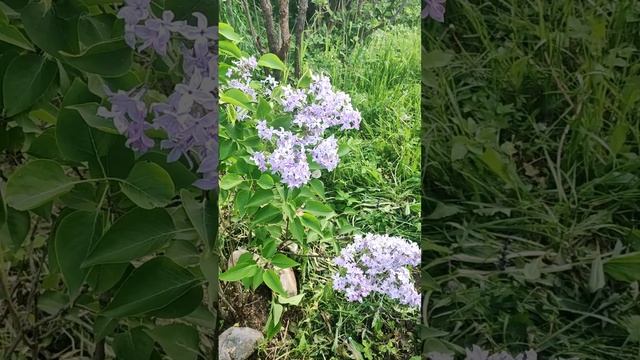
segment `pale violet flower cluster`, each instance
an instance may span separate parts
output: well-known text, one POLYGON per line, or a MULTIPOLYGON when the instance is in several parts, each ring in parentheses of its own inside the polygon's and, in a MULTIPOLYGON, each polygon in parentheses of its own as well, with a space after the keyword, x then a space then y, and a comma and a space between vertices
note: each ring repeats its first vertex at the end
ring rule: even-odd
MULTIPOLYGON (((259 138, 265 143, 265 151, 255 151, 251 158, 262 172, 270 171, 280 176, 283 183, 292 188, 300 187, 319 175, 319 171, 313 171, 312 161, 321 169, 333 171, 339 163, 338 144, 335 134, 330 134, 332 128, 343 131, 360 128, 361 113, 354 109, 349 95, 343 92, 334 90, 328 77, 323 75, 312 75, 310 87, 303 89, 295 88, 287 84, 281 84, 270 75, 258 82, 254 77, 257 66, 256 58, 250 57, 234 61, 233 66, 227 70, 227 88, 241 90, 254 102, 261 96, 271 97, 278 87, 281 91, 275 100, 283 112, 291 116, 291 127, 287 129, 271 127, 265 119, 258 119, 256 126, 259 138)), ((237 120, 242 121, 248 118, 248 111, 236 106, 237 120)))
MULTIPOLYGON (((515 356, 515 357, 506 352, 502 352, 490 355, 488 351, 484 350, 477 345, 473 345, 471 349, 465 349, 466 355, 464 359, 467 360, 537 360, 537 352, 533 350, 530 350, 515 356)), ((454 360, 454 356, 450 354, 445 354, 437 352, 431 352, 427 354, 427 360, 454 360)))
POLYGON ((425 0, 425 5, 421 13, 421 17, 424 19, 429 18, 429 17, 439 22, 444 22, 445 6, 446 0, 425 0))
POLYGON ((206 16, 198 12, 193 14, 197 24, 193 26, 184 21, 174 21, 174 14, 170 11, 164 11, 161 18, 157 18, 150 10, 150 0, 126 0, 117 16, 125 21, 125 40, 129 46, 140 51, 150 48, 162 57, 175 56, 174 62, 182 61, 183 81, 175 86, 172 93, 162 102, 147 107, 143 100, 145 89, 137 89, 113 92, 107 89, 107 93, 112 109, 99 108, 98 115, 112 119, 119 132, 127 137, 127 146, 139 153, 144 153, 155 146, 155 142, 145 132, 151 129, 162 129, 167 137, 160 142, 160 149, 170 150, 166 160, 170 162, 183 158, 202 175, 193 185, 205 190, 214 189, 217 185, 218 135, 217 56, 214 50, 217 46, 217 26, 208 26, 206 16))
POLYGON ((411 273, 411 268, 420 265, 421 253, 418 245, 403 238, 385 235, 366 234, 354 236, 354 242, 343 249, 338 257, 334 259, 335 264, 339 267, 339 271, 333 275, 333 288, 338 291, 343 292, 348 300, 352 302, 361 302, 372 293, 380 293, 398 301, 402 304, 418 308, 421 303, 421 298, 415 286, 411 273))

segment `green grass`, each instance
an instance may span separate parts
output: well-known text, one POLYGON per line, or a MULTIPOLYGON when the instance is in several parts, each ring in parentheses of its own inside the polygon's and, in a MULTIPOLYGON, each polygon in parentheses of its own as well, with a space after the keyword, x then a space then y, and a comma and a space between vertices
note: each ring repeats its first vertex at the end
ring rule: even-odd
MULTIPOLYGON (((631 1, 572 1, 554 2, 507 0, 494 2, 460 1, 447 3, 447 27, 429 22, 423 30, 424 59, 423 64, 423 113, 426 168, 424 176, 425 211, 424 236, 425 325, 444 332, 436 337, 424 331, 425 351, 447 347, 455 351, 475 343, 494 350, 520 351, 529 347, 539 350, 543 359, 558 357, 586 359, 638 359, 640 345, 634 341, 627 322, 639 314, 638 283, 617 281, 607 274, 605 287, 591 292, 590 281, 596 286, 599 253, 605 261, 615 253, 640 251, 638 232, 640 213, 640 51, 640 6, 631 1)), ((638 277, 640 264, 630 268, 638 277)))
MULTIPOLYGON (((340 222, 364 232, 388 233, 414 240, 419 240, 420 222, 420 163, 419 110, 420 92, 419 76, 418 28, 414 28, 395 28, 385 32, 380 32, 347 54, 339 54, 340 46, 327 47, 325 51, 314 53, 308 63, 311 69, 324 72, 330 76, 335 87, 351 95, 356 108, 362 112, 363 120, 361 130, 343 137, 351 152, 341 158, 338 169, 324 177, 329 199, 340 215, 340 222), (404 52, 398 52, 395 44, 403 44, 404 52)), ((289 348, 295 349, 288 355, 297 359, 330 359, 357 358, 355 352, 368 359, 407 359, 416 354, 413 333, 418 313, 397 307, 391 302, 374 299, 361 304, 350 304, 330 289, 330 275, 334 270, 329 260, 314 258, 304 264, 302 271, 303 292, 314 295, 306 301, 295 330, 290 338, 274 345, 279 349, 278 354, 289 348)), ((313 245, 313 252, 333 257, 344 246, 350 242, 349 238, 339 238, 329 243, 313 245)))
MULTIPOLYGON (((376 32, 364 40, 354 42, 341 28, 329 33, 313 26, 305 33, 304 66, 314 72, 322 72, 330 76, 334 87, 349 94, 355 107, 362 113, 363 120, 359 131, 350 131, 340 136, 340 143, 348 150, 335 171, 323 175, 328 202, 336 209, 339 234, 336 239, 310 241, 310 256, 304 260, 298 274, 300 290, 307 295, 298 309, 290 307, 284 321, 283 330, 275 339, 263 345, 258 355, 259 359, 408 359, 418 353, 414 334, 419 312, 405 309, 389 301, 374 297, 361 304, 350 303, 331 289, 331 276, 335 270, 331 260, 350 241, 353 229, 364 232, 387 233, 418 241, 420 237, 420 74, 419 29, 417 18, 412 26, 396 26, 376 32)), ((222 4, 222 21, 227 21, 241 34, 249 34, 244 16, 234 3, 222 4)), ((241 47, 249 53, 255 53, 254 45, 248 37, 241 47)), ((415 6, 415 15, 420 10, 415 6)))

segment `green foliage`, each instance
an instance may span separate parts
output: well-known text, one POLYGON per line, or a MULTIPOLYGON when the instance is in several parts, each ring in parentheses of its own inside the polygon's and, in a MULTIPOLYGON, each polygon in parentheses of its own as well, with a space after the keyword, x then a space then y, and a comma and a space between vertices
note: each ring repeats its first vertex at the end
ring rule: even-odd
MULTIPOLYGON (((262 174, 249 158, 253 152, 259 150, 255 122, 262 116, 270 121, 280 116, 282 125, 287 119, 281 114, 272 114, 276 98, 262 98, 252 101, 242 90, 230 89, 221 93, 222 111, 220 115, 221 178, 220 183, 222 207, 227 209, 234 220, 251 225, 248 242, 250 253, 243 254, 235 265, 220 275, 220 281, 242 281, 247 288, 255 289, 263 283, 274 292, 273 298, 277 299, 279 295, 286 299, 288 296, 274 267, 281 269, 295 267, 300 264, 278 251, 287 243, 293 241, 301 247, 303 252, 308 251, 307 240, 302 234, 311 231, 321 238, 331 238, 333 233, 330 221, 333 210, 327 205, 319 206, 321 198, 311 190, 311 184, 298 189, 290 189, 283 185, 275 175, 262 174), (237 121, 236 112, 238 107, 249 110, 251 120, 237 121), (315 209, 320 209, 317 217, 305 210, 308 204, 315 209), (255 260, 251 254, 255 254, 255 260)), ((286 75, 287 67, 275 54, 265 54, 258 57, 258 67, 268 70, 277 70, 280 76, 286 75)), ((220 67, 225 68, 240 57, 249 55, 234 52, 222 53, 220 67)), ((220 24, 225 31, 220 34, 232 45, 238 38, 230 24, 220 24)), ((267 336, 272 337, 276 335, 281 316, 271 318, 271 323, 267 325, 267 336)), ((284 307, 275 300, 271 305, 271 313, 284 311, 284 307)), ((226 82, 226 76, 221 72, 221 83, 226 82)), ((316 178, 315 183, 322 182, 316 178)))
MULTIPOLYGON (((217 300, 217 192, 204 192, 192 185, 197 178, 196 170, 186 161, 167 162, 166 152, 158 147, 140 157, 130 150, 112 122, 97 115, 99 106, 107 105, 105 89, 126 90, 143 85, 171 86, 180 79, 181 66, 150 58, 147 53, 137 54, 123 41, 124 23, 116 16, 122 0, 7 0, 0 3, 0 176, 0 292, 18 313, 16 322, 12 313, 10 340, 15 343, 14 353, 21 357, 32 342, 38 345, 39 357, 60 357, 69 335, 77 346, 72 356, 91 357, 93 350, 98 359, 101 350, 120 359, 146 359, 168 357, 175 359, 196 359, 213 352, 210 342, 201 343, 198 328, 215 329, 217 300)), ((217 22, 217 7, 212 1, 190 0, 172 1, 154 2, 154 11, 174 10, 177 19, 193 21, 193 11, 205 12, 211 24, 217 22)), ((2 352, 8 347, 3 331, 2 352)), ((150 132, 150 136, 160 139, 164 134, 150 132)))
POLYGON ((521 352, 530 348, 537 350, 541 358, 637 359, 638 347, 627 340, 633 337, 627 326, 629 318, 640 310, 637 299, 638 271, 637 219, 640 213, 639 171, 640 124, 637 79, 640 74, 638 24, 640 9, 634 1, 556 2, 534 2, 514 0, 481 4, 473 1, 447 2, 447 19, 444 25, 426 21, 423 28, 423 122, 425 127, 424 228, 423 289, 427 294, 423 333, 424 351, 462 352, 462 348, 475 343, 493 351, 521 352))
MULTIPOLYGON (((420 127, 419 123, 420 63, 418 20, 419 5, 415 3, 406 7, 396 21, 410 26, 385 26, 361 39, 342 34, 353 30, 379 25, 378 16, 369 23, 366 18, 358 17, 329 29, 323 21, 309 21, 303 39, 303 77, 289 81, 301 87, 308 86, 310 72, 323 72, 330 77, 334 86, 350 95, 355 108, 362 112, 363 120, 360 131, 351 133, 341 144, 341 162, 334 171, 310 182, 298 195, 308 197, 303 206, 295 206, 294 222, 288 222, 288 234, 268 230, 265 240, 256 239, 255 227, 249 217, 253 211, 245 206, 253 198, 257 203, 279 180, 269 174, 251 173, 251 188, 239 191, 221 206, 222 245, 226 255, 247 244, 265 259, 264 268, 285 266, 277 261, 280 253, 301 264, 292 269, 297 273, 299 295, 292 297, 272 296, 266 323, 267 335, 276 334, 257 355, 266 358, 272 354, 288 354, 290 358, 311 359, 326 357, 328 353, 335 358, 390 359, 407 359, 416 353, 412 335, 417 313, 393 308, 395 304, 371 300, 360 304, 348 303, 332 290, 330 275, 335 269, 331 259, 340 248, 348 244, 354 231, 362 231, 399 234, 411 239, 419 239, 420 189, 420 127), (225 218, 233 222, 227 226, 225 218), (291 253, 298 247, 298 255, 291 253)), ((234 31, 224 25, 225 37, 236 41, 237 34, 243 34, 238 47, 250 54, 256 54, 244 12, 237 1, 221 1, 223 18, 233 25, 234 31)), ((222 179, 229 191, 245 186, 246 179, 226 174, 222 179)), ((273 105, 259 99, 255 111, 258 118, 273 116, 273 105)), ((237 152, 236 147, 222 139, 220 156, 223 161, 237 152)), ((258 215, 276 214, 280 204, 266 203, 258 215)), ((221 53, 237 57, 239 49, 229 46, 225 52, 221 41, 221 53)), ((367 6, 397 4, 385 1, 367 2, 367 6)), ((258 272, 246 278, 261 279, 265 276, 258 272)), ((251 290, 256 283, 243 280, 251 290)), ((259 18, 261 14, 255 12, 253 19, 259 18)), ((355 6, 344 10, 355 12, 355 6)), ((341 19, 340 9, 335 15, 341 19)))

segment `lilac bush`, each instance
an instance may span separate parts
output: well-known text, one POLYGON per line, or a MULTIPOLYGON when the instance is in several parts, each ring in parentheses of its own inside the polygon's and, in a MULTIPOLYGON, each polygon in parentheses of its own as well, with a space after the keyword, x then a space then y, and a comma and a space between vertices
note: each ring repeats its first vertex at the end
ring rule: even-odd
POLYGON ((343 292, 348 300, 354 302, 361 302, 372 293, 380 293, 398 301, 402 304, 418 308, 421 303, 421 298, 414 284, 410 268, 420 265, 421 255, 419 246, 402 238, 386 235, 366 234, 364 235, 355 235, 353 243, 344 248, 334 262, 340 269, 333 277, 333 288, 338 291, 343 292))
POLYGON ((222 38, 220 44, 220 122, 221 153, 220 158, 220 189, 221 207, 228 207, 233 220, 247 224, 251 238, 246 249, 251 255, 228 267, 218 278, 222 281, 241 281, 246 288, 254 290, 264 284, 273 291, 274 297, 265 329, 266 338, 272 338, 280 329, 284 306, 298 306, 306 294, 284 291, 281 272, 301 265, 280 249, 291 247, 301 254, 309 252, 309 243, 313 238, 331 239, 336 225, 334 208, 326 200, 325 186, 321 179, 322 171, 335 171, 340 161, 340 136, 361 126, 361 114, 354 107, 348 94, 334 88, 328 76, 308 70, 296 81, 290 79, 287 65, 274 54, 264 54, 258 57, 245 53, 236 45, 241 38, 228 24, 220 23, 222 38))
MULTIPOLYGON (((235 61, 227 71, 228 82, 222 88, 241 90, 253 103, 260 97, 271 98, 278 110, 292 119, 288 128, 271 126, 265 119, 257 119, 255 126, 258 136, 263 142, 262 149, 254 151, 251 155, 252 162, 263 172, 269 171, 280 176, 283 183, 292 188, 298 188, 306 184, 313 178, 319 176, 318 172, 313 172, 314 167, 330 171, 334 170, 339 163, 338 144, 332 130, 343 131, 360 128, 361 113, 353 108, 349 94, 333 89, 329 77, 322 75, 311 75, 309 88, 296 88, 288 84, 279 83, 275 78, 268 76, 258 82, 261 86, 255 86, 258 63, 254 57, 246 57, 235 61)), ((248 112, 236 105, 237 121, 244 121, 248 119, 248 112)))
POLYGON ((128 138, 126 145, 141 155, 155 146, 155 141, 147 135, 147 131, 153 129, 161 130, 167 135, 159 144, 161 149, 168 150, 167 161, 173 162, 183 158, 202 176, 193 184, 204 190, 214 189, 217 185, 217 153, 218 149, 217 128, 218 103, 217 90, 217 57, 213 50, 216 45, 218 31, 217 26, 209 26, 205 15, 197 12, 193 14, 197 21, 196 26, 191 26, 185 21, 174 21, 174 14, 170 11, 163 11, 162 16, 157 18, 150 9, 150 0, 127 0, 117 16, 125 21, 125 39, 128 45, 140 52, 150 49, 168 63, 177 64, 182 62, 183 80, 174 87, 173 93, 166 97, 165 101, 153 103, 148 108, 143 100, 147 89, 143 88, 116 92, 106 91, 112 108, 99 107, 98 115, 112 119, 117 130, 128 138))

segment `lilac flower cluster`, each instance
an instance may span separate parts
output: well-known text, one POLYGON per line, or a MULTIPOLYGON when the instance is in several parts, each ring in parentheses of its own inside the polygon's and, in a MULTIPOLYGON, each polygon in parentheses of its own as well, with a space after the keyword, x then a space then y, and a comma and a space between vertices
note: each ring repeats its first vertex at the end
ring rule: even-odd
MULTIPOLYGON (((342 131, 360 128, 361 114, 353 108, 349 95, 343 92, 334 90, 328 77, 321 75, 313 75, 308 89, 299 89, 286 84, 279 84, 271 75, 259 82, 260 86, 257 90, 252 83, 257 64, 255 57, 239 59, 233 62, 234 66, 227 71, 228 82, 225 87, 241 90, 253 101, 257 101, 258 96, 272 96, 276 88, 280 89, 281 96, 275 100, 282 110, 292 117, 292 126, 289 130, 271 127, 266 120, 258 119, 256 127, 259 136, 265 143, 266 151, 257 151, 252 154, 252 160, 263 172, 270 171, 279 175, 283 183, 295 189, 305 184, 319 173, 312 173, 310 160, 314 162, 322 169, 333 171, 339 162, 337 138, 328 134, 330 128, 337 128, 342 131)), ((247 113, 238 108, 238 121, 244 120, 248 117, 247 113)))
POLYGON ((198 12, 193 14, 197 21, 194 27, 183 21, 174 21, 174 14, 170 11, 164 11, 161 18, 157 18, 150 9, 150 0, 127 0, 117 16, 125 21, 125 40, 129 46, 140 51, 150 48, 163 57, 174 57, 173 62, 178 63, 182 59, 183 81, 175 86, 173 91, 164 102, 151 104, 149 109, 143 101, 145 89, 121 90, 114 93, 107 89, 111 109, 99 108, 98 115, 112 119, 119 132, 127 137, 127 146, 139 153, 144 153, 155 145, 154 141, 146 135, 145 131, 153 128, 163 130, 167 137, 160 142, 160 149, 170 150, 166 160, 172 162, 184 157, 193 168, 197 162, 197 171, 202 177, 193 184, 202 189, 214 189, 217 185, 218 132, 217 55, 213 50, 217 45, 218 26, 208 26, 206 16, 198 12), (147 117, 151 117, 151 122, 147 122, 147 117))
POLYGON ((406 305, 420 308, 421 298, 414 285, 409 267, 414 267, 419 265, 421 257, 419 246, 400 237, 371 234, 365 234, 365 236, 358 235, 354 237, 354 242, 343 249, 338 257, 334 259, 335 264, 340 267, 340 271, 333 275, 333 289, 344 293, 348 300, 353 302, 357 301, 362 302, 365 297, 375 292, 381 293, 406 305))
POLYGON ((421 14, 422 18, 426 18, 430 17, 435 20, 439 22, 444 22, 445 6, 446 0, 425 0, 425 6, 423 9, 421 14))

